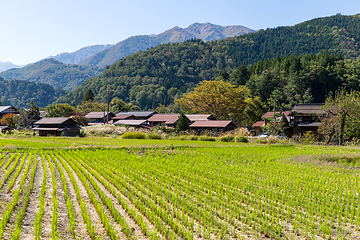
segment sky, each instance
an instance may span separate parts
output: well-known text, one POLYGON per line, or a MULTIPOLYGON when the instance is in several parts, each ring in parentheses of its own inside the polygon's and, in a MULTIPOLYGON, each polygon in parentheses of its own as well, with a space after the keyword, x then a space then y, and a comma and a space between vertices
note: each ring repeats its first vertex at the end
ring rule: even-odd
POLYGON ((60 1, 46 0, 0 0, 0 61, 4 62, 8 61, 18 65, 23 65, 39 61, 44 58, 64 52, 73 52, 83 47, 98 44, 114 44, 131 36, 149 34, 158 34, 175 26, 185 28, 196 22, 203 23, 208 22, 222 26, 235 25, 242 25, 255 30, 285 26, 291 26, 315 18, 329 16, 340 13, 344 15, 352 15, 360 13, 360 0, 304 0, 300 1, 284 0, 246 0, 183 0, 179 1, 163 0, 126 0, 64 0, 60 1))

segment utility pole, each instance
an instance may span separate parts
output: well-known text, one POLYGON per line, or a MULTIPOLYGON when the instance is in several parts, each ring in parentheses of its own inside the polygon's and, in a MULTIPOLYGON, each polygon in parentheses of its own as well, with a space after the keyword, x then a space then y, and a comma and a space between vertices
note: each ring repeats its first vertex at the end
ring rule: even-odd
POLYGON ((108 124, 109 120, 109 90, 108 88, 107 101, 107 119, 106 123, 108 124))

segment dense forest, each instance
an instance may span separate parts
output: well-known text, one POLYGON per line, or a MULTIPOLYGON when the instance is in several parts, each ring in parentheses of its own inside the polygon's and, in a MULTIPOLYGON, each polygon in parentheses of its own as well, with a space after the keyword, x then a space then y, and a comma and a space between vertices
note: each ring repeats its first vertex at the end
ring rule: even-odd
POLYGON ((51 86, 47 84, 40 83, 36 83, 23 80, 5 80, 0 76, 0 100, 3 105, 11 105, 17 108, 25 107, 29 107, 28 105, 32 100, 38 107, 45 107, 53 102, 59 97, 67 93, 66 91, 59 89, 55 89, 51 86))
POLYGON ((95 96, 95 100, 102 101, 106 99, 108 90, 110 94, 110 99, 116 97, 138 105, 143 109, 153 109, 160 104, 167 105, 173 102, 173 100, 192 90, 196 84, 203 80, 212 80, 219 76, 220 72, 225 71, 231 74, 240 66, 246 66, 252 75, 256 74, 259 78, 266 76, 271 79, 267 81, 256 81, 254 76, 244 83, 256 94, 260 95, 263 101, 269 97, 273 89, 285 87, 284 81, 290 83, 296 81, 294 73, 313 79, 311 83, 306 81, 306 99, 283 100, 285 105, 293 104, 298 101, 321 102, 329 91, 342 85, 346 76, 336 72, 342 80, 330 84, 332 75, 322 76, 317 81, 317 75, 324 73, 328 70, 321 59, 335 59, 325 63, 337 68, 339 60, 344 66, 343 70, 359 62, 355 61, 348 62, 343 59, 355 59, 359 54, 360 30, 360 16, 350 16, 336 15, 330 17, 314 19, 291 27, 281 27, 263 30, 237 37, 214 41, 206 42, 196 39, 188 40, 184 42, 164 44, 130 55, 107 67, 99 77, 90 78, 83 84, 59 99, 57 103, 68 103, 75 105, 80 103, 84 94, 88 89, 92 90, 95 96), (301 71, 292 72, 287 75, 277 73, 276 66, 271 64, 276 61, 281 61, 280 66, 287 57, 290 63, 295 60, 301 63, 301 71), (282 81, 272 81, 275 75, 283 77, 282 81), (322 58, 315 55, 321 53, 322 58), (318 65, 313 65, 315 61, 318 65))
POLYGON ((12 69, 5 71, 0 73, 0 76, 6 79, 28 80, 29 81, 39 83, 45 83, 51 85, 56 88, 67 90, 71 90, 75 88, 81 84, 87 79, 94 76, 99 75, 103 69, 98 67, 91 66, 87 66, 72 64, 65 64, 57 60, 53 59, 46 59, 32 64, 30 64, 22 68, 12 69))

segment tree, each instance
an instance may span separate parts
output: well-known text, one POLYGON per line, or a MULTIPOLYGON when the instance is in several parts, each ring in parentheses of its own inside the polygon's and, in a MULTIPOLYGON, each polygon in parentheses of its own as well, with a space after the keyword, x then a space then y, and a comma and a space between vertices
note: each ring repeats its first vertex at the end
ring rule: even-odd
POLYGON ((91 89, 88 89, 85 93, 83 97, 83 100, 81 101, 85 102, 90 100, 94 100, 94 95, 91 89))
POLYGON ((69 104, 50 104, 52 105, 48 105, 45 109, 46 114, 44 115, 47 117, 70 117, 74 111, 74 108, 69 104))
POLYGON ((266 104, 261 101, 260 97, 251 97, 253 98, 248 98, 245 100, 247 105, 244 111, 243 119, 242 122, 242 126, 248 127, 250 126, 257 121, 262 118, 262 117, 266 112, 268 108, 267 108, 266 104))
POLYGON ((77 111, 83 112, 86 114, 92 112, 105 112, 107 108, 107 104, 105 103, 98 102, 90 100, 83 102, 79 105, 77 107, 77 111))
MULTIPOLYGON (((323 121, 322 125, 320 129, 320 133, 324 134, 329 138, 328 142, 336 131, 339 133, 339 145, 343 144, 345 135, 347 129, 351 129, 350 133, 360 132, 360 127, 358 123, 358 119, 360 118, 360 93, 355 91, 348 93, 344 89, 340 89, 335 93, 334 97, 331 96, 326 99, 323 109, 325 112, 325 117, 326 121, 323 121)), ((350 138, 355 136, 348 135, 346 137, 350 138)))
POLYGON ((16 122, 16 115, 12 113, 9 113, 5 115, 1 118, 1 125, 7 126, 10 127, 15 128, 16 122))
POLYGON ((190 125, 189 120, 182 111, 179 117, 178 121, 176 121, 175 125, 175 129, 177 132, 184 131, 188 130, 190 125))
POLYGON ((244 86, 235 87, 235 86, 229 83, 219 80, 221 81, 202 81, 195 87, 193 91, 187 94, 182 98, 175 101, 177 103, 184 109, 190 112, 197 113, 209 113, 218 119, 222 120, 226 119, 230 119, 236 121, 242 118, 242 115, 246 106, 246 98, 249 94, 249 90, 244 86))
POLYGON ((32 101, 30 103, 29 102, 30 108, 28 112, 29 113, 29 117, 30 117, 32 121, 36 121, 40 119, 40 110, 38 106, 32 101))

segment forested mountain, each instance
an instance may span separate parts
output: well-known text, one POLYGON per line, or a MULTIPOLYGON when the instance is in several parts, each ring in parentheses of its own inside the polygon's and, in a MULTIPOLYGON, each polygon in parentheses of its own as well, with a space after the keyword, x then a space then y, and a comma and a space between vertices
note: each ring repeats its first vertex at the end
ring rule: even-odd
POLYGON ((122 58, 131 54, 148 49, 148 48, 156 46, 160 44, 174 42, 180 42, 194 38, 201 39, 205 41, 209 41, 227 38, 237 36, 246 33, 254 32, 254 30, 238 25, 225 27, 208 23, 195 23, 186 28, 175 27, 157 35, 145 35, 133 36, 91 56, 80 63, 83 65, 89 65, 103 67, 110 65, 122 58))
POLYGON ((32 101, 38 106, 41 107, 45 107, 53 102, 59 97, 67 93, 66 91, 59 89, 55 89, 51 86, 47 84, 40 83, 36 83, 22 80, 5 80, 0 77, 0 101, 5 105, 10 105, 14 106, 18 109, 22 107, 30 107, 26 105, 32 101))
MULTIPOLYGON (((360 27, 360 16, 348 16, 337 15, 329 17, 315 19, 290 27, 280 27, 272 29, 268 29, 227 39, 207 42, 200 40, 190 40, 180 43, 163 44, 147 50, 133 54, 120 60, 103 71, 100 77, 93 77, 77 88, 58 100, 58 102, 66 102, 75 105, 79 103, 87 90, 91 89, 98 100, 105 99, 109 88, 110 98, 117 97, 137 104, 144 109, 154 108, 160 104, 167 105, 182 94, 189 91, 201 80, 214 80, 223 69, 229 72, 241 65, 253 64, 260 60, 293 55, 298 56, 305 54, 316 54, 328 50, 329 54, 339 54, 335 58, 345 64, 341 57, 354 58, 359 55, 360 27)), ((283 86, 271 85, 273 78, 269 78, 269 89, 265 92, 251 88, 254 93, 262 95, 262 99, 266 100, 274 88, 283 86)), ((324 96, 323 91, 317 93, 314 88, 309 90, 313 101, 323 101, 324 96)), ((325 74, 326 65, 322 65, 320 60, 318 70, 315 65, 306 69, 312 71, 305 73, 312 76, 318 76, 311 72, 316 70, 325 74)), ((311 87, 321 84, 327 84, 327 75, 320 77, 321 80, 311 87)), ((270 71, 260 65, 256 71, 257 74, 270 71)), ((335 88, 324 88, 327 91, 335 88)), ((357 64, 357 60, 349 64, 357 64)))
POLYGON ((32 64, 30 64, 22 68, 16 69, 11 69, 0 73, 0 75, 6 79, 10 79, 25 80, 33 82, 49 84, 56 88, 67 90, 71 90, 81 84, 87 79, 96 75, 100 75, 102 69, 97 67, 91 66, 74 65, 66 64, 54 59, 46 59, 32 64))
POLYGON ((79 63, 85 59, 99 52, 112 46, 112 44, 107 44, 105 45, 95 45, 84 47, 76 51, 69 53, 67 52, 48 57, 48 58, 52 58, 62 62, 66 64, 77 64, 79 63))
POLYGON ((0 72, 6 71, 6 70, 14 68, 20 68, 23 66, 19 66, 14 64, 10 62, 1 62, 0 60, 0 72))

